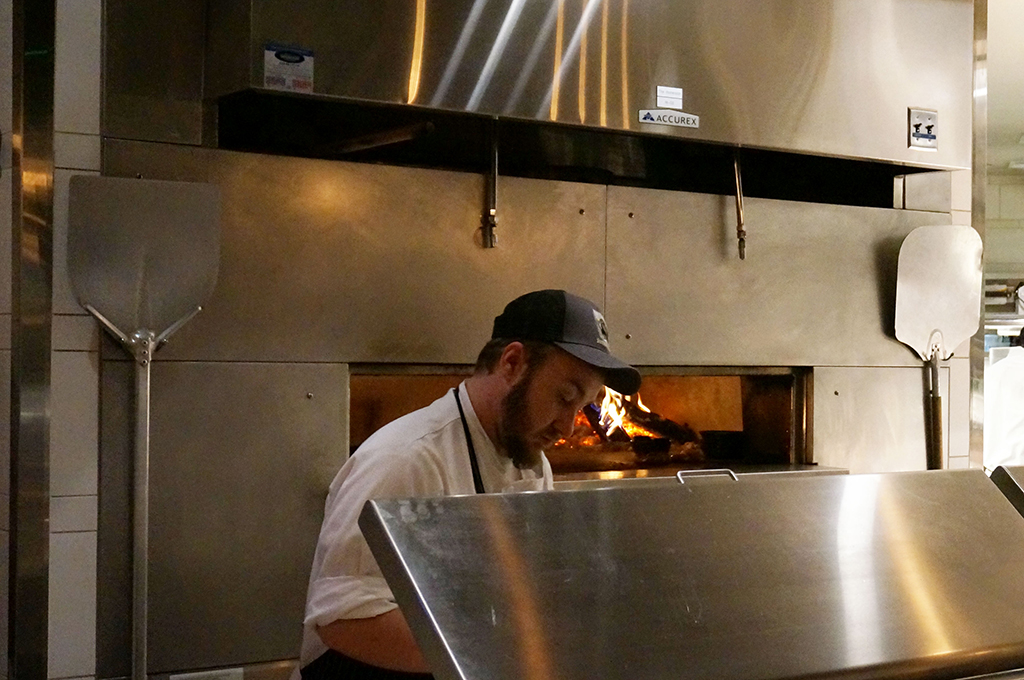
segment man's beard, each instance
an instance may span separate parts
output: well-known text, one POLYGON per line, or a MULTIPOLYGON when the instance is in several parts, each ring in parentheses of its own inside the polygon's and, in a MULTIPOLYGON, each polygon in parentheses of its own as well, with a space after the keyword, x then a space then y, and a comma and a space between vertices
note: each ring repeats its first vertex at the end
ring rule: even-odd
POLYGON ((527 393, 532 382, 534 372, 531 365, 524 376, 509 392, 502 400, 501 409, 501 417, 498 430, 498 446, 505 451, 516 467, 520 469, 531 469, 539 465, 541 460, 541 452, 539 448, 531 448, 523 433, 528 430, 527 413, 527 393))

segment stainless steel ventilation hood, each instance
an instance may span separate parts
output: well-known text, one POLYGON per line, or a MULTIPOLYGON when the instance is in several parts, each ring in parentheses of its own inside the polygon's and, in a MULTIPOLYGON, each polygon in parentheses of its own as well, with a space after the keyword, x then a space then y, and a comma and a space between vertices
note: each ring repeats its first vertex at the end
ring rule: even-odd
POLYGON ((965 168, 970 166, 972 74, 972 3, 968 0, 684 0, 654 3, 626 0, 310 0, 298 8, 288 0, 210 0, 206 82, 207 99, 245 90, 290 90, 341 99, 560 124, 832 157, 875 160, 916 167, 965 168), (911 109, 924 111, 918 138, 911 138, 911 109))

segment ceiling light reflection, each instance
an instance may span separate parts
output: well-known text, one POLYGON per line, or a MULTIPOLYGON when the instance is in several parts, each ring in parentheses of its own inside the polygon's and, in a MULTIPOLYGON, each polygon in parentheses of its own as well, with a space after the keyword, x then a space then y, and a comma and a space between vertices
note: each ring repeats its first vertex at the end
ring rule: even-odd
POLYGON ((600 79, 600 112, 599 124, 603 127, 607 127, 607 56, 608 40, 609 2, 604 2, 602 9, 601 52, 600 79))
POLYGON ((420 82, 424 41, 426 6, 426 0, 417 0, 413 48, 410 70, 407 103, 411 104, 415 102, 418 93, 420 82))
POLYGON ((522 12, 526 0, 513 0, 506 15, 490 53, 486 61, 472 93, 466 108, 471 111, 476 110, 490 82, 507 45, 511 34, 522 12))
POLYGON ((868 665, 881 659, 883 651, 880 627, 880 617, 873 560, 874 529, 879 481, 876 476, 850 476, 843 488, 843 493, 838 513, 836 530, 837 552, 844 619, 846 662, 848 666, 868 665))
POLYGON ((475 31, 488 0, 475 0, 452 54, 443 73, 441 80, 430 102, 431 107, 440 106, 449 89, 471 39, 475 31))
POLYGON ((578 98, 578 103, 579 119, 581 123, 585 123, 586 113, 586 88, 587 40, 587 32, 584 31, 580 42, 579 59, 578 98))
POLYGON ((541 117, 545 104, 549 105, 549 115, 551 120, 558 120, 558 104, 560 96, 560 84, 562 69, 563 56, 562 52, 564 32, 564 0, 558 0, 557 7, 556 37, 555 41, 552 85, 548 97, 548 101, 542 104, 537 116, 541 117))
POLYGON ((522 67, 518 78, 503 110, 503 114, 509 114, 513 112, 540 57, 541 52, 553 30, 557 20, 558 10, 558 3, 552 3, 544 22, 534 41, 533 45, 522 67))
POLYGON ((629 102, 628 77, 628 53, 627 46, 628 6, 629 0, 623 0, 621 23, 620 50, 621 89, 622 103, 622 129, 630 129, 629 102))
MULTIPOLYGON (((561 49, 562 31, 558 30, 556 39, 555 70, 552 86, 537 112, 536 117, 539 118, 543 117, 544 109, 550 107, 551 120, 555 120, 557 116, 558 91, 561 79, 565 71, 572 63, 573 59, 563 59, 563 53, 561 49)), ((604 0, 588 0, 580 20, 575 30, 564 55, 574 55, 578 49, 584 33, 587 29, 598 7, 604 0)), ((560 12, 561 16, 563 0, 559 0, 560 12)), ((559 22, 561 30, 561 19, 559 22)))
POLYGON ((935 570, 943 567, 929 560, 927 552, 922 550, 917 538, 906 524, 899 497, 892 493, 884 493, 884 488, 878 502, 879 518, 885 524, 891 555, 896 566, 895 573, 898 580, 893 585, 903 585, 903 592, 911 605, 907 612, 907 616, 914 616, 921 634, 923 646, 929 655, 945 654, 951 651, 951 636, 942 613, 944 609, 941 590, 933 586, 940 580, 935 577, 935 570))

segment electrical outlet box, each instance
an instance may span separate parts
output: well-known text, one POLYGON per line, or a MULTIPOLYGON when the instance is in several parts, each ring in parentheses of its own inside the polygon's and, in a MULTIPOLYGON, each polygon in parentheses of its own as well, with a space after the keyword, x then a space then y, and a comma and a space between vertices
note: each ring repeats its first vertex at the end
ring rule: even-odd
POLYGON ((938 134, 937 111, 924 109, 908 108, 908 148, 937 151, 938 141, 937 132, 938 134))

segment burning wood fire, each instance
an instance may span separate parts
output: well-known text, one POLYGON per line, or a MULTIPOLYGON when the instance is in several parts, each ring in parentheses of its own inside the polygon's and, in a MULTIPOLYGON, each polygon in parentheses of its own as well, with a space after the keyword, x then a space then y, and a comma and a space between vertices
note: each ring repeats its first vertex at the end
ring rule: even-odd
POLYGON ((643 404, 639 394, 629 397, 606 388, 604 397, 600 405, 588 405, 577 415, 574 431, 571 436, 556 443, 549 454, 554 466, 557 460, 565 462, 571 454, 610 454, 612 464, 626 452, 633 461, 625 460, 621 466, 627 466, 639 461, 656 464, 700 460, 704 458, 699 435, 686 424, 680 424, 656 414, 643 404))

